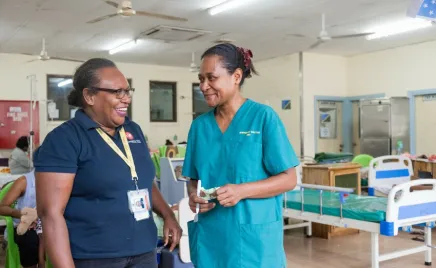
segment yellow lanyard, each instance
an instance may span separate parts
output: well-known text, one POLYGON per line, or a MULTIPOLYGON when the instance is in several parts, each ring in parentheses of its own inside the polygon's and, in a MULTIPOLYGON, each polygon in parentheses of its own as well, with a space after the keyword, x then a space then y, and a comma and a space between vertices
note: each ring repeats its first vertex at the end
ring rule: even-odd
POLYGON ((127 156, 125 156, 119 148, 113 141, 104 131, 97 127, 97 131, 106 143, 121 157, 130 168, 132 179, 135 183, 137 191, 138 189, 137 181, 138 179, 135 166, 133 159, 133 158, 127 139, 124 128, 121 128, 120 132, 120 136, 123 144, 123 146, 127 156))

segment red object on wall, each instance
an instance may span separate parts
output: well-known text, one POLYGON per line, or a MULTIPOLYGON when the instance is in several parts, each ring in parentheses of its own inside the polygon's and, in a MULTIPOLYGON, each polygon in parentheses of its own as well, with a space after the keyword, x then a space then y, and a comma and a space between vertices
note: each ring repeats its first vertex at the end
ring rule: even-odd
MULTIPOLYGON (((19 137, 24 136, 30 136, 30 127, 31 105, 29 101, 0 101, 0 149, 11 149, 15 148, 15 144, 19 137)), ((40 131, 39 130, 39 106, 37 101, 32 112, 33 122, 34 140, 34 144, 39 144, 40 131)))

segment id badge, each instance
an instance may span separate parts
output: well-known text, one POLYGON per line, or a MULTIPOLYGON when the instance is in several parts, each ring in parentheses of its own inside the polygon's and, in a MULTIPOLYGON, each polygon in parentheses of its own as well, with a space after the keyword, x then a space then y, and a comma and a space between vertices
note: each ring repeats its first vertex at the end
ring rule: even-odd
POLYGON ((151 208, 150 204, 149 195, 148 189, 142 189, 138 190, 128 191, 128 195, 129 207, 130 211, 134 214, 135 219, 138 221, 145 219, 148 219, 150 216, 150 212, 149 212, 151 208))

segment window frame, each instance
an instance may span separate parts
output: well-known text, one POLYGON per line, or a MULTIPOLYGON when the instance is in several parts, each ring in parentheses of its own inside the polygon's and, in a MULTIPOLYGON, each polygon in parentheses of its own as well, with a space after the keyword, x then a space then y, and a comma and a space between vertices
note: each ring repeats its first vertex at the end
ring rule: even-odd
MULTIPOLYGON (((47 74, 46 77, 46 95, 48 100, 49 92, 49 84, 50 78, 56 78, 73 79, 73 75, 52 74, 51 74, 47 74)), ((70 120, 71 118, 65 120, 63 119, 50 119, 47 111, 45 112, 47 113, 46 120, 49 122, 62 122, 70 120)), ((128 111, 128 115, 129 119, 134 120, 132 119, 133 115, 133 108, 132 106, 133 98, 132 101, 129 106, 128 111)), ((133 83, 133 79, 131 78, 126 78, 130 86, 133 87, 132 85, 133 83)), ((68 105, 68 101, 69 100, 65 99, 66 106, 67 105, 71 107, 75 107, 73 106, 68 105)))
POLYGON ((153 123, 173 123, 177 122, 178 118, 177 117, 177 82, 168 81, 154 80, 150 80, 149 83, 149 101, 150 99, 149 110, 150 122, 153 123), (173 93, 172 104, 173 114, 172 119, 168 120, 156 120, 152 118, 152 86, 153 82, 155 84, 168 84, 172 86, 173 93))
MULTIPOLYGON (((47 74, 46 77, 46 95, 48 100, 49 98, 50 80, 52 78, 58 78, 69 79, 73 79, 73 75, 52 74, 47 74)), ((62 122, 70 120, 72 118, 66 119, 62 119, 56 118, 58 119, 53 119, 49 118, 49 114, 47 110, 46 111, 46 118, 47 122, 62 122)), ((72 107, 74 107, 69 105, 67 99, 65 99, 65 103, 67 106, 72 107)), ((70 109, 71 111, 71 108, 70 109)))
MULTIPOLYGON (((192 83, 191 91, 192 95, 192 112, 193 120, 194 120, 199 116, 201 115, 197 115, 195 108, 195 103, 194 99, 195 87, 200 87, 200 83, 199 83, 195 82, 197 83, 192 83)), ((207 113, 206 111, 205 113, 207 113)))

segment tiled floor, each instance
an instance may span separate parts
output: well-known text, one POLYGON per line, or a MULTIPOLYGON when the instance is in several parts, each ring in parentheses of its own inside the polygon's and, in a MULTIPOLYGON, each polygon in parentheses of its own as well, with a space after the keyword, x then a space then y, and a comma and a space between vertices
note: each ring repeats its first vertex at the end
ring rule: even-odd
MULTIPOLYGON (((340 268, 371 268, 371 237, 370 233, 361 232, 360 234, 351 235, 344 237, 336 237, 329 240, 314 238, 305 238, 302 233, 295 230, 291 232, 286 232, 285 237, 285 246, 289 268, 297 267, 312 268, 321 268, 325 267, 340 268)), ((380 250, 382 254, 423 245, 423 243, 411 240, 415 235, 403 233, 398 236, 391 238, 380 236, 379 243, 380 250)), ((416 254, 381 263, 380 268, 420 268, 429 267, 424 265, 424 253, 418 253, 416 254)), ((436 249, 432 252, 434 267, 436 264, 436 249)), ((436 232, 433 232, 433 244, 436 244, 436 232)))
MULTIPOLYGON (((371 268, 371 239, 369 233, 362 233, 345 237, 338 237, 328 240, 313 238, 305 238, 299 229, 285 232, 285 246, 289 268, 322 268, 326 267, 339 268, 371 268)), ((422 243, 410 240, 415 236, 408 234, 401 234, 400 236, 392 238, 380 237, 380 249, 382 253, 394 251, 422 245, 422 243)), ((425 268, 424 263, 424 253, 417 254, 382 263, 380 268, 425 268)), ((4 267, 5 256, 5 252, 0 249, 0 267, 4 267)), ((433 252, 433 261, 436 266, 436 249, 433 252)), ((436 232, 433 233, 433 243, 436 244, 436 232)))

